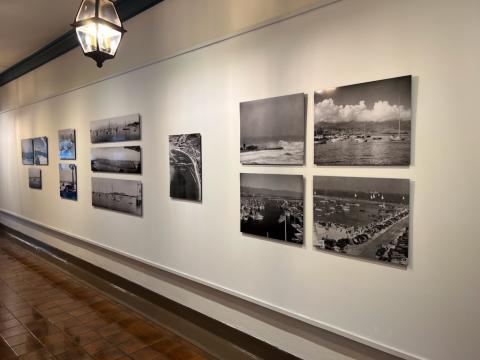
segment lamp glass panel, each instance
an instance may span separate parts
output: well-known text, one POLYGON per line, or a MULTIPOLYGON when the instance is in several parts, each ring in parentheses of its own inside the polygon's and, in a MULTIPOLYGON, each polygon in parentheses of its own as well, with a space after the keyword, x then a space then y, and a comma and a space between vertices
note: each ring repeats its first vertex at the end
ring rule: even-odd
POLYGON ((98 24, 98 38, 99 50, 103 52, 107 53, 111 55, 115 55, 120 42, 122 36, 121 32, 118 31, 110 27, 103 24, 98 24))
POLYGON ((95 17, 95 0, 83 0, 79 11, 76 18, 76 21, 80 21, 88 19, 95 17))
POLYGON ((114 5, 111 1, 107 0, 100 0, 99 9, 99 17, 112 23, 116 25, 121 26, 121 23, 117 13, 114 5))
POLYGON ((86 53, 97 50, 97 44, 96 40, 97 36, 97 25, 92 22, 84 25, 77 28, 76 29, 77 36, 84 52, 86 53))

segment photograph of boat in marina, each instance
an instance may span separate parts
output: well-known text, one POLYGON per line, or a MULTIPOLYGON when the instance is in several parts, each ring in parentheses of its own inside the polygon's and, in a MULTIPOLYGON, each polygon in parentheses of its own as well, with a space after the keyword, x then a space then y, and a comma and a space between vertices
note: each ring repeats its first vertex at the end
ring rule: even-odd
POLYGON ((117 142, 141 140, 141 123, 139 113, 120 117, 101 120, 92 121, 90 127, 91 144, 111 142, 117 142))
POLYGON ((76 160, 76 136, 74 129, 66 129, 64 130, 59 130, 58 134, 59 148, 59 156, 60 160, 76 160))
POLYGON ((77 169, 75 164, 59 164, 60 193, 60 197, 64 199, 77 200, 77 169))
POLYGON ((42 182, 41 169, 35 168, 30 168, 28 169, 29 183, 29 187, 33 189, 42 189, 42 182))
POLYGON ((304 240, 304 180, 302 175, 295 175, 257 174, 240 173, 240 180, 241 190, 240 216, 241 232, 265 237, 271 239, 298 244, 303 244, 304 240))
POLYGON ((316 165, 362 165, 366 166, 385 165, 408 166, 410 162, 412 108, 411 107, 411 75, 394 78, 352 85, 318 91, 314 93, 314 161, 316 165))
POLYGON ((92 178, 92 205, 95 207, 122 212, 138 216, 142 216, 142 183, 139 181, 116 179, 98 178, 92 178))
POLYGON ((38 138, 34 138, 33 140, 34 158, 34 164, 37 165, 48 165, 48 141, 47 137, 40 137, 38 138))
POLYGON ((408 179, 366 178, 321 176, 314 176, 313 191, 314 205, 313 243, 317 248, 358 257, 401 265, 408 266, 409 246, 409 191, 410 185, 408 179))
POLYGON ((169 152, 170 174, 170 196, 173 198, 200 201, 202 200, 202 161, 201 138, 201 134, 195 133, 193 134, 169 135, 169 152))
POLYGON ((242 165, 303 165, 305 150, 305 118, 306 96, 302 93, 240 103, 240 122, 241 128, 240 151, 240 159, 242 165))
POLYGON ((142 171, 141 166, 141 146, 126 146, 124 147, 97 147, 91 149, 91 170, 94 172, 125 173, 141 174, 142 171))
POLYGON ((21 139, 22 159, 22 164, 25 165, 33 165, 34 163, 33 139, 23 139, 22 141, 21 139))

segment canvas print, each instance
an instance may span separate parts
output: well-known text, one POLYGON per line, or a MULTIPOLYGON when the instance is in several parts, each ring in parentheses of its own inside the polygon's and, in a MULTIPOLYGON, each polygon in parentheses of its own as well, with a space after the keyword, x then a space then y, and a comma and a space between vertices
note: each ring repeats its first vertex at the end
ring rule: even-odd
POLYGON ((60 182, 60 197, 64 199, 77 200, 77 169, 75 164, 59 164, 60 182))
POLYGON ((60 130, 58 134, 59 142, 59 154, 60 160, 76 160, 76 134, 74 129, 66 129, 64 130, 60 130))
POLYGON ((394 78, 317 91, 314 96, 315 111, 314 120, 314 160, 316 165, 362 165, 366 166, 385 165, 409 166, 410 162, 412 106, 411 102, 411 75, 394 78))
POLYGON ((140 114, 134 114, 125 116, 101 120, 93 121, 91 122, 90 131, 91 143, 95 144, 98 143, 119 142, 141 140, 141 129, 140 114))
POLYGON ((241 194, 240 214, 241 232, 261 236, 272 239, 290 243, 303 244, 304 238, 304 181, 301 175, 250 174, 249 174, 243 172, 240 176, 241 194))
POLYGON ((142 216, 142 183, 138 181, 118 179, 96 178, 92 178, 92 206, 122 212, 133 215, 142 216))
POLYGON ((127 173, 137 174, 141 174, 142 171, 141 166, 141 146, 126 146, 124 147, 113 147, 91 148, 91 170, 94 172, 127 173))
POLYGON ((240 103, 240 119, 241 131, 240 154, 241 163, 245 165, 303 165, 305 153, 305 116, 306 98, 303 93, 296 94, 240 103))
POLYGON ((201 139, 201 135, 197 133, 193 134, 169 135, 169 141, 170 183, 170 197, 175 198, 198 201, 202 201, 202 162, 201 139))
POLYGON ((35 168, 30 168, 28 169, 29 183, 29 187, 33 189, 42 189, 42 182, 41 169, 35 168))
POLYGON ((47 137, 40 137, 38 138, 34 138, 33 140, 34 158, 34 164, 37 165, 48 165, 48 141, 47 137))
POLYGON ((362 258, 403 265, 408 265, 409 247, 409 179, 366 178, 314 176, 314 210, 313 243, 318 248, 338 253, 346 254, 362 258))
POLYGON ((33 139, 23 139, 25 140, 21 140, 22 156, 22 164, 25 165, 33 165, 34 163, 33 139))

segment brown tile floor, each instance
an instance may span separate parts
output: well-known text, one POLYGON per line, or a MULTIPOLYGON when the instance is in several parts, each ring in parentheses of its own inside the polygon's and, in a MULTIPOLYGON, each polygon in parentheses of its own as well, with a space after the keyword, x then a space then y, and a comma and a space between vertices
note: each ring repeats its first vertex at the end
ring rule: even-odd
POLYGON ((127 359, 142 360, 180 359, 189 360, 212 359, 209 355, 168 330, 149 321, 138 314, 115 302, 99 292, 61 271, 51 264, 9 240, 0 232, 0 360, 20 359, 24 360, 45 359, 78 360, 123 360, 127 359))

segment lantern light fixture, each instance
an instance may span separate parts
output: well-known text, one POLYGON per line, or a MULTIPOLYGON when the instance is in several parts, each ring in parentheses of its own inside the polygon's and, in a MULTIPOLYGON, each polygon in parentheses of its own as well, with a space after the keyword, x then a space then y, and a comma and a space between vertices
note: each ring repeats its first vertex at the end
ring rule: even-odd
POLYGON ((81 4, 74 22, 72 26, 75 30, 82 49, 85 56, 92 58, 96 62, 98 67, 102 67, 104 61, 114 58, 123 35, 126 31, 123 27, 112 0, 82 0, 81 4))

